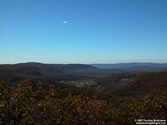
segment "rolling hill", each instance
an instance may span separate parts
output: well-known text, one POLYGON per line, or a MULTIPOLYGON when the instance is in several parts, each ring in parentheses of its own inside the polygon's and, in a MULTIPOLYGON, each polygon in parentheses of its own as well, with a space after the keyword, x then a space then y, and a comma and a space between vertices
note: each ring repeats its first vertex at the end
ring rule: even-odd
POLYGON ((167 72, 155 72, 153 73, 147 73, 139 74, 136 76, 136 80, 130 81, 126 82, 128 83, 123 84, 119 84, 115 89, 115 93, 119 94, 117 95, 130 96, 140 96, 149 94, 152 95, 160 95, 158 94, 162 95, 167 93, 167 72))
POLYGON ((2 80, 12 82, 16 82, 21 80, 30 79, 41 79, 58 80, 70 80, 81 79, 85 77, 87 77, 87 75, 95 73, 102 71, 101 70, 92 66, 88 65, 80 64, 51 64, 33 63, 21 63, 19 64, 15 64, 11 65, 7 64, 3 65, 0 65, 0 80, 2 80))

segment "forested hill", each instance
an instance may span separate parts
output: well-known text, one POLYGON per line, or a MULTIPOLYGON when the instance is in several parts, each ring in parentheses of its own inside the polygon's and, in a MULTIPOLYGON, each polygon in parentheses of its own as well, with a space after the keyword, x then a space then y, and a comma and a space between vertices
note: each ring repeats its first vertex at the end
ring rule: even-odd
POLYGON ((41 79, 58 80, 65 80, 82 79, 83 76, 84 78, 83 74, 87 74, 96 73, 102 70, 99 69, 89 65, 79 64, 51 64, 33 63, 22 63, 18 64, 9 65, 9 64, 4 65, 0 65, 0 80, 9 81, 9 82, 14 81, 18 81, 28 79, 41 79))
POLYGON ((167 72, 161 72, 157 73, 153 72, 155 73, 145 73, 137 75, 136 80, 134 80, 130 81, 125 84, 120 84, 115 88, 115 92, 119 95, 128 96, 140 96, 148 94, 153 95, 158 95, 163 93, 166 94, 167 92, 167 72))

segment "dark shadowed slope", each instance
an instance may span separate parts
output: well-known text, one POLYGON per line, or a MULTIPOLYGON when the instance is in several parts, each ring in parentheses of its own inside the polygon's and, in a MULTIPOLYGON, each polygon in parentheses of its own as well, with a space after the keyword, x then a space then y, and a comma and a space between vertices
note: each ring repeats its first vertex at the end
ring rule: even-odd
POLYGON ((97 87, 96 85, 95 89, 105 92, 111 92, 114 94, 124 96, 140 96, 149 94, 153 95, 157 95, 165 93, 167 93, 167 72, 150 72, 148 73, 144 72, 142 73, 119 73, 113 74, 103 77, 96 79, 97 87))
POLYGON ((124 84, 119 84, 115 89, 116 94, 126 96, 139 96, 148 94, 155 95, 164 94, 162 93, 166 94, 167 92, 167 72, 158 72, 156 73, 145 73, 137 75, 137 76, 136 80, 130 81, 124 84))

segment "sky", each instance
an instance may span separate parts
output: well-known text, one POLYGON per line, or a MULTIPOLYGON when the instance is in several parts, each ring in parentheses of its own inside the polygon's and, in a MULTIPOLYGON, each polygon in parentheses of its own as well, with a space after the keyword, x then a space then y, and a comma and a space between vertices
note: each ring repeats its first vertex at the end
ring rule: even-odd
POLYGON ((87 64, 92 63, 112 63, 135 62, 154 62, 167 63, 167 0, 0 0, 0 64, 9 64, 27 62, 58 63, 83 63, 87 64))

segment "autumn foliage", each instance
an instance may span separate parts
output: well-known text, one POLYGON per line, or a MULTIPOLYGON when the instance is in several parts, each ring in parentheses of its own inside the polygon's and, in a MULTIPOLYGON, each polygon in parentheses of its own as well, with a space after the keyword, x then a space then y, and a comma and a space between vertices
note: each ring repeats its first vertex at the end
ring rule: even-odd
POLYGON ((128 97, 112 95, 111 93, 97 92, 93 90, 87 89, 81 89, 77 88, 65 89, 55 88, 54 86, 46 88, 41 85, 43 84, 39 82, 34 84, 28 81, 23 81, 19 83, 12 85, 2 82, 0 82, 0 124, 5 125, 131 125, 135 124, 135 119, 167 119, 167 95, 162 95, 156 96, 146 95, 138 97, 128 97))

